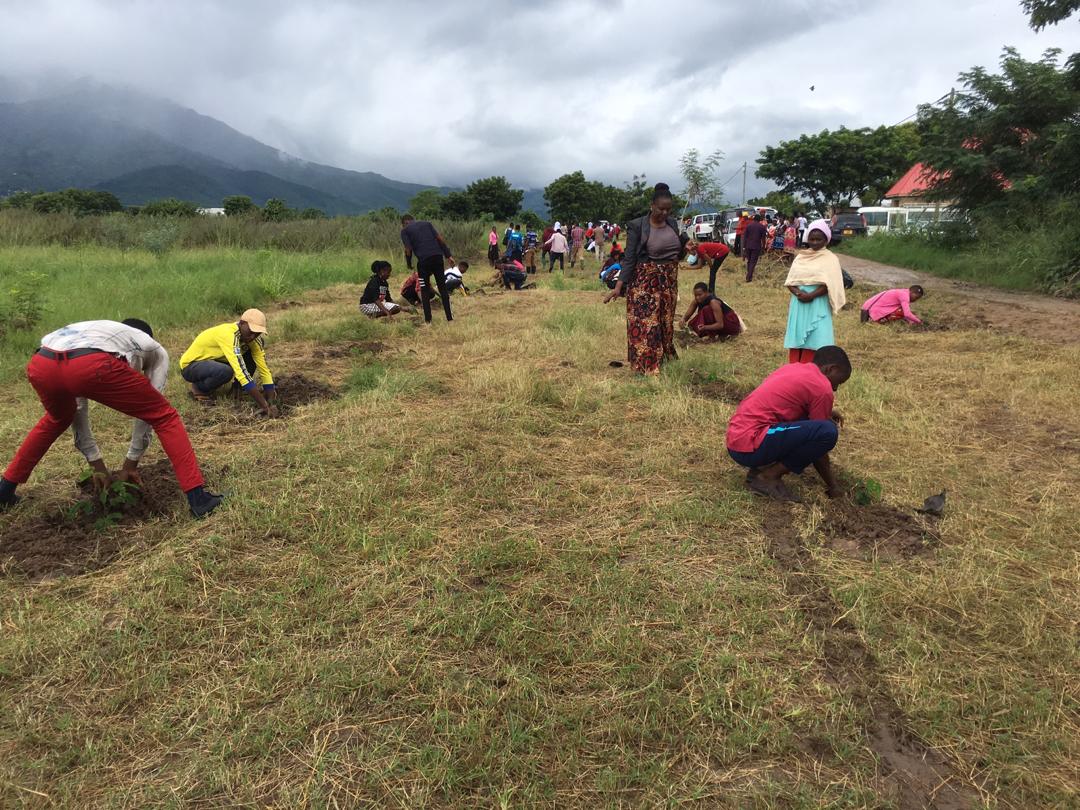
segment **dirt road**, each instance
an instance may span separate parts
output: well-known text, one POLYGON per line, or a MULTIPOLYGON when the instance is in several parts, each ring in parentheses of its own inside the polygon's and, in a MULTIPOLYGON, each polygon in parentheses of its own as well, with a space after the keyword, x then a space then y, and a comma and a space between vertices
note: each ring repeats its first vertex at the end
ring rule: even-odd
POLYGON ((963 311, 954 313, 952 319, 1040 339, 1061 345, 1080 342, 1080 301, 1056 298, 1039 294, 1013 292, 935 277, 930 275, 842 254, 841 264, 858 282, 878 287, 894 287, 920 284, 926 288, 929 296, 944 293, 951 297, 950 306, 963 311))

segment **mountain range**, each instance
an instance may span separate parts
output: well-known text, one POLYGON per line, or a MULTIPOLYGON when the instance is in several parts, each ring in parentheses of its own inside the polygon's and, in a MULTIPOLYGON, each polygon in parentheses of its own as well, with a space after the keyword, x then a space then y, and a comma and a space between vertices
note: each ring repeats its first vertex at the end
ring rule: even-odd
POLYGON ((52 88, 49 92, 29 98, 13 91, 15 82, 0 80, 0 197, 19 190, 52 190, 73 187, 112 191, 125 205, 139 205, 153 199, 175 197, 207 206, 220 206, 225 195, 248 195, 259 206, 276 196, 295 208, 317 207, 332 215, 361 213, 389 206, 405 211, 415 193, 432 186, 398 181, 373 172, 358 172, 303 160, 249 137, 222 122, 175 103, 131 89, 82 80, 52 88))

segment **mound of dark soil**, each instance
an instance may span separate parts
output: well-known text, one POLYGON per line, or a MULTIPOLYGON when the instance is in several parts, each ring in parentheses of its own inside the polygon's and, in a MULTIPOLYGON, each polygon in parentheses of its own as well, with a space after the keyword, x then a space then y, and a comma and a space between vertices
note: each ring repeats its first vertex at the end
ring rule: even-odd
MULTIPOLYGON (((185 425, 190 429, 202 430, 240 427, 244 424, 265 419, 253 400, 245 393, 236 390, 216 395, 211 403, 188 409, 184 417, 185 425)), ((277 377, 275 381, 281 418, 287 418, 295 408, 315 403, 339 398, 342 392, 325 382, 297 373, 277 377)))
POLYGON ((12 570, 34 581, 61 575, 74 575, 102 568, 113 560, 124 546, 137 541, 138 535, 133 529, 142 522, 171 513, 184 507, 184 500, 169 462, 164 459, 140 469, 143 480, 142 489, 130 489, 132 499, 130 503, 112 503, 107 510, 88 485, 77 486, 77 496, 71 503, 54 513, 24 521, 14 514, 0 536, 0 569, 12 570))
POLYGON ((328 384, 301 374, 289 374, 275 380, 279 401, 283 414, 287 414, 288 410, 295 407, 335 399, 341 396, 340 392, 328 384))
POLYGON ((832 549, 861 558, 875 557, 888 560, 907 559, 928 553, 939 543, 940 538, 929 525, 917 517, 883 504, 858 505, 846 499, 839 499, 828 504, 821 529, 825 544, 832 549))

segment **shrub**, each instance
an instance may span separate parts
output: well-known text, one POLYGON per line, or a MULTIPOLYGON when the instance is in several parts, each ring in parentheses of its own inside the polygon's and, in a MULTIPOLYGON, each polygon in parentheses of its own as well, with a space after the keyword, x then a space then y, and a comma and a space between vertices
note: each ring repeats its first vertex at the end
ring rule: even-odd
POLYGON ((165 223, 142 233, 140 240, 142 245, 147 251, 160 258, 169 252, 180 238, 180 229, 178 225, 171 223, 165 223))
POLYGON ((143 206, 140 210, 140 215, 152 217, 194 217, 198 215, 198 207, 195 203, 184 201, 174 198, 168 198, 160 200, 152 201, 143 206))
POLYGON ((11 285, 6 292, 6 301, 0 302, 0 340, 11 332, 31 330, 39 324, 45 311, 43 287, 46 278, 44 274, 33 272, 23 272, 13 276, 11 285))

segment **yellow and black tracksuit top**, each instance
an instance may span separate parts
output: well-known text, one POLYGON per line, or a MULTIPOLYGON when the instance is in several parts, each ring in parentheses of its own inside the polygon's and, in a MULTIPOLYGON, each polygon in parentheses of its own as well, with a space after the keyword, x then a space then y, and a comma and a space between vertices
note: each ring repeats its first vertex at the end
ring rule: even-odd
POLYGON ((179 360, 180 370, 184 369, 193 362, 208 360, 228 363, 232 368, 236 380, 245 391, 249 390, 257 383, 246 367, 243 355, 249 350, 256 367, 258 381, 265 390, 273 390, 274 384, 272 375, 266 363, 264 347, 264 339, 261 335, 249 344, 245 345, 242 341, 238 324, 234 322, 222 324, 205 330, 198 335, 179 360))

